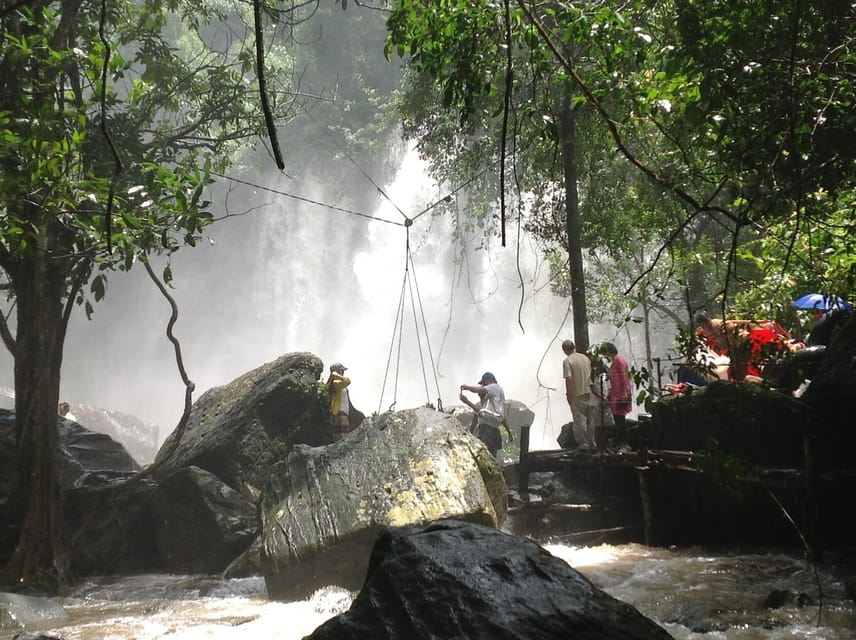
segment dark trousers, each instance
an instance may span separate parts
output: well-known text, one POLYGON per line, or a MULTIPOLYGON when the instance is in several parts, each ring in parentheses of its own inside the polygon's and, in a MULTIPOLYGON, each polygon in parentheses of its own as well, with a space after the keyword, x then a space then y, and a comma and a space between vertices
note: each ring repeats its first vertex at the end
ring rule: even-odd
POLYGON ((502 447, 502 440, 500 430, 496 427, 486 424, 479 424, 476 430, 475 435, 485 444, 492 455, 496 457, 500 448, 502 447))

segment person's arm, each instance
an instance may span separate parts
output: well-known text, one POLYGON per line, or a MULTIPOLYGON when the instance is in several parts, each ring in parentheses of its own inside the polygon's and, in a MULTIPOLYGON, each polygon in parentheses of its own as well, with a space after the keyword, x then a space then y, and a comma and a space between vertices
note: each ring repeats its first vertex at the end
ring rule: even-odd
POLYGON ((351 383, 350 379, 336 372, 332 372, 330 377, 332 381, 340 383, 340 387, 343 388, 347 387, 351 383))
POLYGON ((573 379, 570 375, 565 377, 566 393, 566 399, 570 405, 573 395, 573 379))
POLYGON ((460 400, 466 404, 469 407, 478 414, 480 408, 471 401, 465 396, 463 392, 465 389, 465 385, 461 385, 461 392, 459 396, 460 400))
POLYGON ((487 393, 487 389, 481 385, 461 385, 460 388, 463 391, 467 391, 481 395, 487 393))
POLYGON ((503 426, 507 432, 508 438, 510 442, 513 442, 514 438, 513 439, 513 434, 510 428, 507 423, 503 420, 503 426))

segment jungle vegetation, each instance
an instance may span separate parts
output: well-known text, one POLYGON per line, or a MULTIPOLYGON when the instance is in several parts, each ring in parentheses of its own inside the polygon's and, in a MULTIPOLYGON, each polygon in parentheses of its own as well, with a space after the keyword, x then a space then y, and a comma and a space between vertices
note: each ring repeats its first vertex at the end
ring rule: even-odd
MULTIPOLYGON (((718 305, 723 315, 761 309, 779 314, 795 293, 814 290, 848 296, 856 283, 856 159, 856 7, 847 0, 715 2, 691 0, 611 2, 436 0, 233 1, 3 0, 0 4, 0 285, 3 295, 0 335, 15 364, 16 428, 21 477, 13 509, 22 523, 11 556, 4 559, 4 581, 55 591, 68 582, 56 445, 60 375, 66 328, 71 312, 93 312, 105 293, 109 272, 141 265, 167 290, 172 273, 154 273, 148 259, 194 245, 214 217, 205 190, 230 164, 246 162, 247 149, 260 148, 268 162, 281 168, 290 151, 278 139, 297 110, 305 109, 295 36, 323 9, 381 16, 389 34, 372 45, 407 67, 395 97, 405 135, 415 139, 439 180, 468 190, 468 219, 502 242, 517 223, 538 237, 553 269, 555 293, 572 298, 577 346, 588 347, 589 308, 624 320, 654 311, 688 322, 696 309, 718 305)), ((354 145, 378 154, 390 121, 374 121, 364 114, 356 127, 344 117, 339 124, 354 145)), ((350 70, 357 49, 328 63, 350 70)), ((385 98, 365 93, 376 108, 385 98)))

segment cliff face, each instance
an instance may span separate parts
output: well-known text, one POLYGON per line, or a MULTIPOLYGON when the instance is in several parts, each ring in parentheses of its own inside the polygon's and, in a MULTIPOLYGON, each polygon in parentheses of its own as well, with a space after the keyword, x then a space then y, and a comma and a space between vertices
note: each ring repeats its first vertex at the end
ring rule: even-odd
POLYGON ((79 424, 91 430, 108 435, 123 445, 130 454, 139 464, 144 466, 152 462, 157 452, 159 429, 158 425, 135 416, 117 411, 82 405, 71 404, 71 411, 79 424))
MULTIPOLYGON (((117 411, 72 403, 70 405, 70 411, 74 416, 76 422, 90 430, 107 435, 123 445, 136 462, 143 466, 152 462, 157 452, 159 435, 159 426, 135 416, 117 411)), ((0 386, 0 409, 14 410, 14 390, 0 386)))

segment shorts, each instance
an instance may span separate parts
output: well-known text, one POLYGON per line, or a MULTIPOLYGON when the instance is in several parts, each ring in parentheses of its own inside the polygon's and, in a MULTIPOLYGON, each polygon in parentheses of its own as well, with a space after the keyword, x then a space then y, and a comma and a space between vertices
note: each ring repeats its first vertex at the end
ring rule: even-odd
POLYGON ((340 440, 344 435, 350 431, 349 415, 345 412, 341 412, 331 418, 331 433, 334 441, 340 440))

